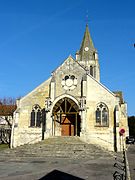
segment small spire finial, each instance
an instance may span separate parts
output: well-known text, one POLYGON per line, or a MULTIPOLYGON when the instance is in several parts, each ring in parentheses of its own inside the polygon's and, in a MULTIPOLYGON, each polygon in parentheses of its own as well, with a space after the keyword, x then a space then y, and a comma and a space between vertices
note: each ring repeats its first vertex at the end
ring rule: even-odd
POLYGON ((86 25, 88 25, 89 20, 88 13, 88 9, 86 12, 86 25))

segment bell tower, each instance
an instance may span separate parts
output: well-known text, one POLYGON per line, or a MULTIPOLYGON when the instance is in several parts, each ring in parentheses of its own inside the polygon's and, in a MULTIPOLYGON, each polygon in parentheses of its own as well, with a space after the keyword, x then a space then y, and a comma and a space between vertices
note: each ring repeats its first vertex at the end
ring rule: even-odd
POLYGON ((86 24, 86 28, 83 39, 81 45, 80 50, 76 52, 76 62, 77 60, 79 64, 84 67, 88 74, 92 76, 98 81, 100 81, 100 69, 98 59, 98 55, 97 51, 94 46, 93 43, 93 42, 91 38, 88 26, 88 24, 86 24))

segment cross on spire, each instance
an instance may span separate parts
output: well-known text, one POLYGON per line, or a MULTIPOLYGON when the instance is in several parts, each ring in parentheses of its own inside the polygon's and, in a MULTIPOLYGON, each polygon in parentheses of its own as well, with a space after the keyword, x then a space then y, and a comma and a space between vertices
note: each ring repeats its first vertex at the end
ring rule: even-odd
POLYGON ((89 20, 88 11, 87 9, 86 14, 86 25, 88 25, 89 20))

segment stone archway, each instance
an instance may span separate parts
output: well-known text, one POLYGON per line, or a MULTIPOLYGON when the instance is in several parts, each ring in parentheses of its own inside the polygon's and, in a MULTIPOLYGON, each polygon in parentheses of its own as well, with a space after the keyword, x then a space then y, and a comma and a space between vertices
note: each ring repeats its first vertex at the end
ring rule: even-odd
POLYGON ((57 101, 53 108, 52 114, 53 116, 53 123, 54 135, 67 136, 80 136, 80 123, 79 108, 77 104, 71 99, 67 97, 65 97, 57 101))

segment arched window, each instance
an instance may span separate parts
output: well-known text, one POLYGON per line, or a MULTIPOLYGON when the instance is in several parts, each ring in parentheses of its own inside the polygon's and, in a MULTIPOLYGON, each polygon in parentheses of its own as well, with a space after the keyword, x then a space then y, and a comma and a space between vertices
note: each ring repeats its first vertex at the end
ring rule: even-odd
POLYGON ((93 60, 95 60, 95 52, 93 52, 93 60))
POLYGON ((93 76, 94 74, 94 70, 93 66, 90 66, 90 75, 93 76))
POLYGON ((34 127, 40 127, 41 125, 41 109, 39 105, 37 104, 35 105, 34 105, 32 109, 31 116, 30 126, 32 127, 36 126, 34 127))
POLYGON ((96 109, 96 126, 109 126, 109 114, 107 106, 103 103, 102 103, 98 104, 98 105, 96 109))

